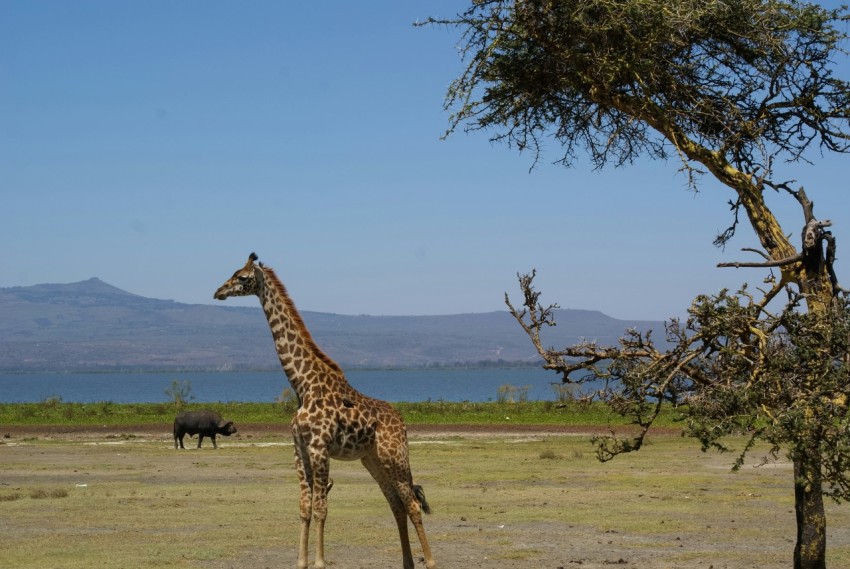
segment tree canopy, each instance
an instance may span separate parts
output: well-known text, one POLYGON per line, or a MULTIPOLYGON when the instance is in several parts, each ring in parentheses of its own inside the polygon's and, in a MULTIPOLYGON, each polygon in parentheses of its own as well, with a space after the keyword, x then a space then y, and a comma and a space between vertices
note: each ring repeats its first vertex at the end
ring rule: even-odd
POLYGON ((429 21, 463 28, 461 51, 467 62, 464 72, 451 83, 444 106, 451 112, 450 130, 487 131, 491 138, 541 158, 545 139, 554 138, 562 149, 557 160, 570 167, 578 156, 588 154, 596 167, 627 164, 639 158, 679 158, 693 188, 697 188, 700 174, 707 173, 735 190, 733 222, 715 240, 722 246, 733 236, 743 207, 769 256, 777 261, 797 254, 762 199, 765 188, 798 195, 790 180, 774 179, 774 160, 806 160, 811 149, 846 152, 850 149, 847 122, 850 117, 850 92, 847 81, 834 76, 834 64, 846 35, 838 26, 848 18, 845 9, 828 10, 808 3, 753 0, 710 2, 695 0, 581 0, 573 3, 550 0, 479 0, 455 19, 429 21))
MULTIPOLYGON (((741 172, 767 174, 777 153, 796 161, 812 144, 845 153, 850 143, 845 128, 850 111, 847 83, 833 76, 834 57, 845 35, 835 25, 846 18, 844 12, 796 2, 668 0, 582 0, 578 2, 482 0, 450 24, 464 26, 463 53, 470 60, 465 72, 452 83, 445 104, 452 112, 452 130, 463 123, 468 130, 495 129, 494 139, 539 153, 543 136, 555 136, 565 151, 559 160, 571 165, 578 151, 588 151, 596 166, 620 164, 648 156, 666 158, 671 150, 683 153, 685 162, 720 163, 724 160, 741 172), (720 156, 711 156, 700 149, 711 149, 720 156)), ((781 185, 767 177, 759 177, 762 183, 781 185)))

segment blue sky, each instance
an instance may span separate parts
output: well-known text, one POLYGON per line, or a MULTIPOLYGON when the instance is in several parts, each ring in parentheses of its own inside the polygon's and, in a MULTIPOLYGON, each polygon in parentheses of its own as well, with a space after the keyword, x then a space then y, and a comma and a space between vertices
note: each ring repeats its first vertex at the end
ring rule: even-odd
MULTIPOLYGON (((486 136, 458 134, 441 141, 449 119, 442 105, 447 86, 461 69, 455 31, 411 25, 430 16, 449 16, 465 8, 464 1, 372 2, 367 10, 351 2, 151 2, 0 0, 0 287, 80 281, 94 276, 135 294, 190 303, 214 303, 212 293, 254 251, 278 272, 301 310, 373 315, 442 314, 504 310, 504 291, 517 297, 516 273, 536 268, 543 303, 602 311, 617 318, 660 319, 683 314, 695 294, 762 280, 764 272, 714 268, 718 261, 755 260, 739 249, 758 245, 747 226, 723 252, 710 245, 714 235, 728 225, 730 191, 706 179, 700 194, 689 192, 676 163, 645 162, 620 169, 593 170, 587 161, 568 169, 548 164, 558 157, 556 148, 531 172, 532 157, 489 143, 486 136)), ((832 219, 839 246, 838 276, 847 287, 850 273, 841 253, 850 243, 850 193, 846 188, 848 157, 838 156, 795 167, 789 173, 806 187, 818 217, 832 219)), ((798 234, 803 214, 783 196, 774 207, 790 233, 798 234)), ((229 302, 256 306, 255 298, 229 302)))

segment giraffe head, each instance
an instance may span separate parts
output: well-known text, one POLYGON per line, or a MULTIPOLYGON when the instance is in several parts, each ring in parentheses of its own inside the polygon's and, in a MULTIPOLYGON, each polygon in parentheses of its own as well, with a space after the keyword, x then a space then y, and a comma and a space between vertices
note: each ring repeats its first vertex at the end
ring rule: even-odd
POLYGON ((259 296, 261 288, 263 284, 263 273, 261 267, 254 263, 259 259, 255 253, 251 253, 246 264, 234 273, 231 278, 218 288, 214 294, 214 298, 218 300, 224 300, 231 296, 242 296, 255 295, 259 296))

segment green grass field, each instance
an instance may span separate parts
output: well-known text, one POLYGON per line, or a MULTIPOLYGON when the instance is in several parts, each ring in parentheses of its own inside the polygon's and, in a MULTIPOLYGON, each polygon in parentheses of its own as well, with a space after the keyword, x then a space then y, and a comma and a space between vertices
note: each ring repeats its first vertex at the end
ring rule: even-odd
MULTIPOLYGON (((508 568, 609 567, 613 565, 652 569, 790 567, 795 533, 790 465, 785 462, 730 473, 730 456, 700 452, 690 440, 668 435, 652 437, 645 449, 603 464, 596 461, 588 437, 522 433, 471 434, 461 431, 411 438, 411 460, 416 482, 423 485, 435 513, 426 518, 426 527, 439 567, 508 568)), ((174 450, 167 432, 144 437, 118 438, 100 434, 76 438, 6 438, 0 445, 0 565, 22 569, 156 568, 253 569, 295 566, 298 528, 298 488, 292 465, 292 449, 284 434, 222 438, 220 448, 174 450)), ((394 523, 380 491, 358 462, 333 462, 326 554, 331 568, 398 567, 401 558, 394 523)), ((828 555, 831 568, 850 566, 850 510, 830 502, 828 506, 828 555)))
MULTIPOLYGON (((791 465, 782 459, 759 466, 767 450, 756 450, 738 474, 730 471, 735 454, 701 453, 696 441, 675 435, 675 429, 659 429, 641 451, 599 464, 588 431, 622 427, 624 421, 600 405, 571 404, 561 409, 552 402, 490 403, 397 403, 409 425, 444 425, 442 429, 413 431, 410 444, 413 472, 436 512, 425 523, 439 567, 508 568, 608 567, 616 565, 654 569, 789 567, 795 538, 791 465), (552 425, 572 425, 577 435, 553 434, 552 425)), ((295 565, 298 529, 297 485, 287 427, 292 405, 257 403, 188 404, 183 409, 212 408, 246 427, 232 437, 219 439, 220 448, 174 450, 169 427, 178 408, 173 404, 72 403, 50 400, 29 404, 0 404, 0 566, 31 568, 146 568, 260 569, 295 565), (253 429, 271 423, 280 429, 253 429), (22 427, 5 433, 3 426, 22 427)), ((394 522, 377 487, 359 463, 334 462, 326 553, 331 568, 397 566, 400 558, 394 522)), ((828 567, 850 567, 850 508, 828 503, 828 567)), ((658 426, 676 426, 676 411, 670 409, 658 426)))

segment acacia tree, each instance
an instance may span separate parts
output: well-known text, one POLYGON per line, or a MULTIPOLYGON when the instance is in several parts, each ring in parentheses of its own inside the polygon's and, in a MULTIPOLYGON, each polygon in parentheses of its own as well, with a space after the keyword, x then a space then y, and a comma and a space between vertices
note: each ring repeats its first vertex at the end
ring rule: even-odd
POLYGON ((847 411, 850 314, 833 268, 835 245, 829 221, 816 219, 812 202, 796 182, 780 178, 775 163, 805 161, 815 152, 850 152, 850 83, 834 75, 835 59, 842 56, 847 8, 831 9, 792 0, 576 0, 475 0, 469 9, 451 19, 430 19, 425 24, 454 26, 462 30, 461 48, 466 67, 447 92, 446 107, 451 113, 450 130, 487 131, 492 139, 541 159, 543 140, 556 139, 562 151, 556 160, 568 167, 586 153, 596 167, 619 166, 644 158, 678 157, 692 189, 698 190, 703 175, 712 176, 730 190, 731 223, 714 241, 719 247, 729 243, 742 221, 749 222, 761 245, 758 261, 725 264, 736 267, 757 267, 769 272, 764 288, 699 296, 690 307, 688 319, 666 322, 668 349, 658 349, 650 332, 629 331, 616 347, 584 343, 558 350, 546 347, 540 333, 552 324, 552 307, 543 307, 533 286, 534 273, 520 276, 523 306, 508 305, 550 369, 560 372, 565 383, 603 378, 609 383, 597 395, 642 427, 635 438, 602 437, 597 442, 600 459, 639 449, 663 403, 674 403, 687 419, 686 430, 707 448, 724 448, 724 436, 746 433, 750 438, 744 453, 759 439, 769 442, 774 453, 785 452, 793 462, 797 528, 794 567, 807 569, 825 567, 825 521, 823 496, 850 499, 850 419, 847 411), (767 193, 783 195, 801 207, 799 241, 783 229, 764 200, 767 193))

